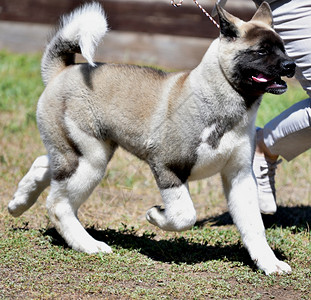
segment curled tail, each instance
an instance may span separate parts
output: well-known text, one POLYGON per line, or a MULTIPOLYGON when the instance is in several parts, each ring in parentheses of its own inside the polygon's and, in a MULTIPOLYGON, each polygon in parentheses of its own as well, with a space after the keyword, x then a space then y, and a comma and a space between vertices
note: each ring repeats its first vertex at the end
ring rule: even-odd
POLYGON ((71 14, 62 17, 60 27, 52 39, 48 44, 44 53, 41 63, 41 72, 43 81, 45 85, 56 75, 67 66, 75 63, 75 53, 81 53, 91 66, 95 66, 93 59, 96 47, 107 31, 107 24, 105 14, 100 4, 95 2, 93 3, 89 3, 75 10, 71 14))

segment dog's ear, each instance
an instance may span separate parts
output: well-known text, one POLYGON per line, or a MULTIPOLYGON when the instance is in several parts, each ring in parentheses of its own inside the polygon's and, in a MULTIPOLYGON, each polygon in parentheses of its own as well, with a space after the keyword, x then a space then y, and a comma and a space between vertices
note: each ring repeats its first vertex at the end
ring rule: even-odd
POLYGON ((237 24, 242 21, 240 19, 232 15, 226 11, 220 6, 216 3, 216 7, 218 14, 219 19, 220 31, 222 35, 229 39, 234 39, 238 37, 239 36, 239 32, 238 28, 236 24, 237 24))
POLYGON ((260 21, 265 23, 272 27, 273 27, 273 18, 270 6, 269 5, 267 2, 263 2, 259 7, 252 18, 251 21, 260 21))

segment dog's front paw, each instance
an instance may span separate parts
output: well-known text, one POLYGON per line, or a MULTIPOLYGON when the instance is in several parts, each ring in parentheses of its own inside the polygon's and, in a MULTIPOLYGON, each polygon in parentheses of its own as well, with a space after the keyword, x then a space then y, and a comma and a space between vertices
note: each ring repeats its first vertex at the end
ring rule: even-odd
POLYGON ((290 274, 292 271, 290 266, 286 263, 282 261, 278 260, 273 266, 270 266, 264 270, 266 275, 275 274, 280 274, 278 275, 285 274, 290 274))
POLYGON ((73 245, 72 247, 74 250, 90 254, 101 253, 108 254, 113 252, 110 246, 109 247, 106 243, 98 241, 95 240, 95 241, 86 245, 73 245))
POLYGON ((160 206, 154 206, 147 211, 146 216, 147 221, 163 230, 168 231, 179 231, 184 230, 176 226, 174 218, 168 218, 166 215, 166 210, 160 206))
POLYGON ((266 275, 275 274, 280 274, 278 275, 285 274, 290 274, 292 271, 290 266, 286 263, 275 258, 273 261, 266 260, 264 261, 265 262, 255 261, 259 269, 263 270, 264 271, 266 275))
POLYGON ((148 222, 163 229, 162 227, 165 222, 164 211, 164 209, 159 206, 154 206, 148 210, 146 214, 146 218, 148 222))
POLYGON ((159 206, 154 206, 147 211, 146 215, 146 219, 152 224, 166 231, 182 231, 187 230, 193 226, 196 220, 196 215, 194 209, 190 210, 181 209, 173 211, 169 211, 159 206))

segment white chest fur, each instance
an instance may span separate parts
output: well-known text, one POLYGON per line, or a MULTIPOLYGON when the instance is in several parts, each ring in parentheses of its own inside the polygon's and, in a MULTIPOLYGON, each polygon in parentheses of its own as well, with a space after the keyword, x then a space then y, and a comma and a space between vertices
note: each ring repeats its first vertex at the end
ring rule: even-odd
POLYGON ((234 158, 238 152, 252 153, 252 143, 250 137, 253 131, 249 128, 242 127, 238 126, 235 130, 231 130, 224 134, 220 141, 218 146, 214 148, 206 141, 214 129, 214 126, 210 126, 212 127, 205 128, 201 136, 201 143, 196 151, 197 157, 196 163, 192 169, 189 179, 190 181, 197 180, 212 176, 222 170, 229 160, 234 158))

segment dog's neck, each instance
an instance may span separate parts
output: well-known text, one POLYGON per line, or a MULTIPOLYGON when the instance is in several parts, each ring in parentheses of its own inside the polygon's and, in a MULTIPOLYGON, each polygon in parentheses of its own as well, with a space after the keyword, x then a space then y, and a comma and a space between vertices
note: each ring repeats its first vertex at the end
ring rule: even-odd
POLYGON ((195 69, 191 71, 190 76, 190 80, 192 89, 200 98, 213 99, 224 99, 224 101, 231 101, 231 97, 235 102, 243 102, 243 98, 232 86, 224 75, 221 69, 218 58, 218 48, 219 40, 217 39, 212 42, 199 65, 195 69))
POLYGON ((249 95, 240 91, 230 83, 230 81, 225 75, 220 65, 218 53, 219 53, 219 39, 215 39, 212 43, 208 49, 199 65, 190 73, 191 82, 193 91, 201 97, 211 99, 215 98, 220 99, 220 98, 229 103, 243 103, 246 109, 250 109, 254 105, 258 106, 260 104, 262 97, 261 95, 249 95))

